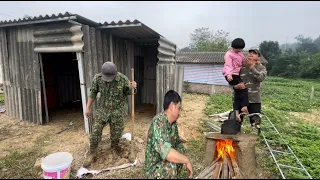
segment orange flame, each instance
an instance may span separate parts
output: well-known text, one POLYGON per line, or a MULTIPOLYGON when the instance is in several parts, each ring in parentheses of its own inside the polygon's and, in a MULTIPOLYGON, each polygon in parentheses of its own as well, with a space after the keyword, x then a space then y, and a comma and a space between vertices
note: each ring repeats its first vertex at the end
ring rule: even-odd
POLYGON ((216 147, 218 154, 218 158, 222 158, 222 160, 226 152, 227 153, 229 154, 231 158, 235 158, 235 154, 234 153, 235 151, 232 144, 234 142, 231 140, 216 140, 216 147))

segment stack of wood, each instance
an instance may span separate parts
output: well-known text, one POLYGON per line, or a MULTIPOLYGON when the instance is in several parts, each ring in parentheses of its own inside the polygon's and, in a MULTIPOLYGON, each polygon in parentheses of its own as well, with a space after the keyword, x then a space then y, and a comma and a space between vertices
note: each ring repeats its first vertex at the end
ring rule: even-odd
POLYGON ((231 157, 228 153, 225 153, 222 159, 221 157, 215 160, 196 177, 196 179, 241 179, 245 178, 241 172, 235 159, 231 157))

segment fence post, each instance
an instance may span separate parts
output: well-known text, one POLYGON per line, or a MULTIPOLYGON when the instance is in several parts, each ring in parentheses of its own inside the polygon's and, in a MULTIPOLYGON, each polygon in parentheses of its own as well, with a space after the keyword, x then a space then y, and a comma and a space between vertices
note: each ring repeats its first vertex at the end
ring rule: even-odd
POLYGON ((314 87, 313 85, 311 89, 310 100, 312 100, 314 99, 314 87))

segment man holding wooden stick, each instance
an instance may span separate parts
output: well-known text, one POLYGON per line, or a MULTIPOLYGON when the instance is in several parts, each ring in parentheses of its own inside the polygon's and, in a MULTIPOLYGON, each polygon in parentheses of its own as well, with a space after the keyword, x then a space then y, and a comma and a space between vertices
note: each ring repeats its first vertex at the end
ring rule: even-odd
POLYGON ((91 88, 86 109, 86 115, 89 119, 91 112, 91 106, 97 95, 100 91, 100 97, 97 110, 96 110, 93 129, 93 132, 90 137, 90 147, 89 151, 88 156, 84 163, 84 167, 90 166, 92 162, 96 160, 97 150, 98 144, 101 140, 101 137, 103 129, 107 124, 110 124, 110 131, 111 147, 116 150, 119 154, 121 151, 119 144, 122 133, 124 129, 124 123, 123 116, 125 108, 124 109, 127 98, 127 94, 128 95, 132 94, 132 88, 136 89, 137 85, 135 81, 129 83, 128 77, 121 73, 117 71, 116 65, 111 62, 105 62, 102 67, 101 73, 96 74, 93 79, 91 88))
POLYGON ((189 174, 189 178, 191 178, 193 172, 191 163, 189 159, 184 155, 186 150, 183 145, 178 135, 178 128, 176 122, 179 117, 180 112, 181 98, 177 92, 170 90, 165 95, 163 105, 164 111, 155 116, 150 126, 148 131, 146 152, 145 153, 145 169, 147 178, 164 178, 166 179, 177 178, 177 176, 180 172, 185 163, 187 170, 189 174))

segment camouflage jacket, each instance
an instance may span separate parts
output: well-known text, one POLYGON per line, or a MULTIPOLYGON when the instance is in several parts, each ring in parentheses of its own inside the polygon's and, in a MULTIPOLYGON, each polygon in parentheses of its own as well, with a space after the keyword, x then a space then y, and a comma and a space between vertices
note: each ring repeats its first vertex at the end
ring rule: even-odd
POLYGON ((173 166, 170 166, 169 161, 165 160, 169 152, 172 148, 183 154, 185 153, 185 149, 182 143, 179 138, 178 133, 178 128, 176 123, 170 124, 170 123, 165 112, 163 111, 154 117, 148 131, 148 136, 146 149, 145 154, 145 170, 147 178, 173 178, 177 175, 178 169, 171 169, 177 167, 173 166))
POLYGON ((261 83, 265 78, 267 74, 266 68, 261 64, 260 63, 249 69, 244 65, 243 66, 240 71, 240 75, 241 79, 245 82, 246 86, 248 89, 248 93, 249 103, 261 103, 261 98, 260 85, 261 83))
POLYGON ((106 82, 101 79, 101 73, 95 75, 93 79, 92 84, 90 91, 89 97, 93 99, 96 99, 98 92, 100 92, 100 97, 98 100, 98 110, 106 112, 122 114, 125 113, 124 111, 127 99, 127 95, 131 95, 131 87, 129 86, 129 82, 128 78, 124 75, 122 73, 118 72, 116 77, 114 81, 110 82, 106 82))

